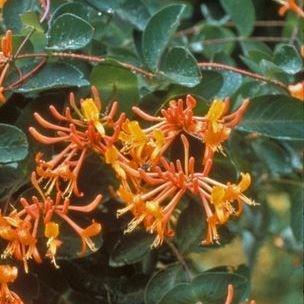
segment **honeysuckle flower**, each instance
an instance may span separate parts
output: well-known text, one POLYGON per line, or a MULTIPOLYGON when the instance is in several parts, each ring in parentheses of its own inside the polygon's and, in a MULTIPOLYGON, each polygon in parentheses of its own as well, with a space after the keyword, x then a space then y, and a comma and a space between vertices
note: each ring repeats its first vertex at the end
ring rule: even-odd
POLYGON ((185 101, 182 99, 174 100, 170 100, 168 108, 161 110, 161 116, 153 116, 144 112, 140 108, 136 107, 132 107, 132 110, 140 117, 145 120, 149 122, 155 123, 153 126, 143 130, 147 135, 155 130, 161 131, 165 138, 166 143, 167 147, 173 141, 175 137, 183 131, 187 133, 192 134, 196 132, 196 123, 193 111, 197 103, 195 99, 191 95, 187 95, 185 101))
POLYGON ((37 226, 33 226, 32 222, 30 221, 29 217, 21 218, 22 214, 16 212, 14 209, 8 216, 1 216, 0 221, 0 237, 8 242, 8 244, 2 254, 2 258, 13 257, 18 260, 23 261, 24 265, 25 271, 28 272, 28 260, 33 258, 35 262, 40 263, 41 259, 38 250, 36 246, 37 242, 36 235, 37 237, 37 226))
POLYGON ((228 139, 232 129, 239 123, 245 112, 249 104, 249 99, 244 100, 241 106, 234 112, 230 114, 226 114, 229 108, 229 98, 224 100, 214 100, 209 108, 208 112, 205 116, 196 118, 201 124, 198 131, 196 135, 205 143, 205 149, 203 159, 204 169, 204 173, 206 176, 210 172, 213 161, 213 157, 215 152, 219 151, 223 153, 222 143, 228 139))
POLYGON ((3 304, 23 304, 23 302, 19 296, 14 292, 9 289, 8 285, 14 282, 16 279, 18 275, 18 270, 16 267, 8 265, 0 265, 0 303, 3 304))
POLYGON ((300 82, 293 85, 289 85, 288 88, 290 95, 302 101, 304 101, 304 81, 302 82, 300 82))
MULTIPOLYGON (((128 205, 117 212, 120 215, 130 210, 135 218, 129 224, 127 231, 131 231, 138 225, 143 222, 147 231, 152 232, 157 232, 157 236, 154 243, 154 247, 160 245, 163 241, 165 235, 172 235, 174 234, 170 228, 170 220, 174 211, 184 195, 187 193, 198 197, 206 215, 206 220, 208 224, 208 232, 205 240, 202 244, 208 244, 219 241, 219 236, 217 232, 217 226, 225 223, 232 216, 239 216, 242 210, 244 204, 254 205, 254 202, 247 198, 243 193, 248 187, 250 183, 250 178, 249 174, 242 174, 242 178, 239 184, 222 184, 208 177, 202 172, 195 172, 195 161, 193 157, 189 155, 189 142, 185 136, 181 135, 184 148, 184 165, 179 159, 175 162, 168 162, 163 156, 160 160, 160 164, 156 166, 150 171, 146 172, 142 169, 135 170, 134 177, 138 178, 137 172, 139 172, 140 177, 143 181, 140 186, 133 185, 134 191, 128 183, 123 183, 118 192, 119 197, 128 205)), ((133 174, 132 170, 127 174, 133 174)))
POLYGON ((292 11, 298 15, 299 17, 304 18, 304 12, 302 8, 296 3, 296 0, 274 0, 281 5, 281 6, 278 11, 280 16, 284 16, 288 11, 292 11))
POLYGON ((121 126, 125 118, 124 114, 120 115, 118 120, 114 122, 114 117, 117 111, 117 103, 113 103, 108 114, 100 114, 101 106, 101 102, 96 88, 92 86, 92 92, 93 98, 86 99, 80 101, 80 109, 76 105, 74 94, 70 94, 70 107, 65 108, 65 114, 61 115, 54 106, 50 106, 50 110, 55 119, 66 124, 66 126, 49 122, 43 118, 40 114, 34 112, 34 117, 42 127, 56 132, 56 136, 52 137, 43 135, 32 127, 29 130, 33 137, 38 141, 44 144, 50 144, 63 143, 67 146, 50 161, 43 161, 40 153, 36 158, 37 164, 36 172, 39 177, 38 182, 46 188, 46 195, 51 194, 55 186, 57 190, 62 192, 64 196, 70 197, 72 193, 78 196, 82 195, 78 188, 77 182, 80 170, 85 159, 89 151, 94 151, 102 155, 105 153, 107 147, 117 140, 121 126), (115 130, 110 135, 106 135, 105 128, 110 127, 115 130))
POLYGON ((0 9, 2 9, 5 4, 7 0, 0 0, 0 9))
POLYGON ((44 234, 47 239, 48 237, 47 246, 48 250, 46 254, 47 257, 49 257, 56 268, 59 268, 56 262, 56 259, 55 259, 58 247, 63 243, 59 240, 57 238, 59 235, 59 224, 51 221, 45 224, 45 229, 44 234))
POLYGON ((85 252, 87 244, 91 250, 95 250, 94 244, 90 237, 100 234, 101 226, 98 222, 84 228, 80 227, 70 216, 70 212, 89 213, 96 209, 101 201, 102 197, 99 193, 93 201, 86 205, 74 205, 70 204, 70 199, 62 197, 62 193, 58 192, 54 198, 45 195, 38 182, 35 172, 32 175, 32 183, 40 197, 33 196, 31 200, 21 198, 20 203, 23 208, 20 211, 14 210, 7 216, 0 216, 0 237, 9 243, 1 256, 6 257, 11 256, 19 260, 23 261, 25 270, 28 273, 28 260, 33 258, 37 263, 42 261, 36 246, 37 244, 38 230, 44 226, 44 235, 47 239, 47 249, 46 256, 50 258, 57 268, 55 257, 57 252, 57 248, 61 245, 61 241, 59 240, 60 228, 58 223, 54 221, 54 217, 63 219, 80 237, 82 244, 81 255, 85 252))
MULTIPOLYGON (((0 48, 1 46, 0 53, 0 66, 1 68, 1 63, 3 63, 4 59, 8 59, 12 56, 13 48, 13 41, 12 32, 11 30, 7 30, 5 34, 1 39, 1 43, 0 48)), ((1 4, 0 2, 0 6, 1 8, 1 4)))

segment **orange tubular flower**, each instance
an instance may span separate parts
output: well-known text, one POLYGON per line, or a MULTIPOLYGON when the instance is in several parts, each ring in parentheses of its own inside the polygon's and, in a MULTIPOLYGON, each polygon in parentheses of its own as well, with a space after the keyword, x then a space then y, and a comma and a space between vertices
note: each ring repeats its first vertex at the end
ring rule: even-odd
POLYGON ((0 303, 3 304, 23 304, 23 302, 18 295, 9 289, 8 284, 13 283, 16 279, 18 275, 18 271, 16 267, 11 266, 7 265, 0 265, 0 303))
POLYGON ((304 81, 302 82, 300 82, 293 85, 289 85, 288 88, 290 95, 294 97, 295 98, 299 99, 300 101, 304 101, 304 81))
POLYGON ((279 14, 280 16, 284 16, 287 12, 288 11, 292 11, 298 15, 299 17, 304 18, 304 12, 302 8, 298 6, 295 0, 276 0, 281 6, 279 9, 279 14))
MULTIPOLYGON (((13 46, 12 31, 8 30, 5 35, 4 35, 0 41, 0 104, 6 102, 6 99, 4 95, 4 89, 2 85, 9 68, 10 64, 10 60, 12 56, 13 50, 13 46)), ((5 4, 3 2, 1 7, 1 1, 0 3, 0 8, 5 4)))
POLYGON ((28 260, 32 258, 37 262, 42 262, 36 246, 37 242, 38 231, 39 225, 44 224, 44 234, 47 239, 47 246, 48 250, 46 256, 50 258, 57 268, 55 259, 57 248, 61 245, 61 241, 58 239, 59 235, 59 225, 52 220, 55 215, 67 222, 80 237, 83 245, 82 246, 81 254, 85 253, 87 245, 92 251, 96 250, 93 242, 90 238, 100 233, 101 225, 97 223, 94 223, 85 228, 80 227, 67 215, 71 211, 86 213, 93 211, 100 204, 102 197, 100 194, 89 204, 82 206, 71 205, 68 198, 62 199, 62 195, 59 191, 54 200, 49 196, 45 196, 38 183, 35 172, 32 175, 32 183, 40 195, 40 199, 33 195, 31 202, 24 198, 19 199, 23 209, 18 212, 14 210, 7 216, 0 216, 0 237, 8 242, 8 244, 2 255, 3 257, 12 256, 17 259, 23 261, 25 270, 28 273, 28 260))
MULTIPOLYGON (((185 135, 180 135, 184 146, 184 166, 179 159, 176 163, 168 162, 163 156, 161 159, 161 164, 154 167, 149 173, 139 168, 137 171, 144 182, 144 186, 139 187, 134 185, 135 191, 130 190, 130 186, 125 182, 123 182, 118 192, 119 197, 127 203, 127 207, 118 211, 118 216, 130 210, 133 214, 134 218, 129 225, 127 232, 131 231, 139 224, 143 222, 148 232, 158 232, 153 246, 158 246, 163 242, 164 236, 173 235, 173 233, 169 226, 170 219, 175 209, 185 193, 187 192, 200 198, 201 205, 205 212, 209 228, 207 236, 203 244, 209 244, 214 242, 218 242, 219 238, 217 231, 217 226, 226 223, 231 215, 239 216, 242 211, 244 203, 254 206, 254 202, 247 198, 243 193, 249 186, 251 181, 249 174, 242 174, 242 179, 238 185, 228 183, 227 185, 222 184, 207 177, 202 173, 194 171, 195 166, 195 162, 194 158, 189 156, 189 143, 185 135)), ((134 173, 134 177, 138 178, 137 173, 134 173)), ((130 170, 129 174, 133 174, 130 170)))
POLYGON ((78 188, 77 181, 81 167, 89 151, 92 150, 102 155, 105 153, 107 145, 111 145, 116 140, 118 132, 125 117, 123 113, 118 120, 114 123, 114 117, 117 111, 117 102, 113 103, 109 113, 103 116, 100 115, 101 104, 96 87, 92 87, 92 92, 93 98, 81 100, 80 105, 80 109, 76 106, 74 94, 70 94, 70 107, 65 108, 65 115, 61 115, 54 106, 50 106, 50 110, 53 116, 58 120, 65 123, 67 126, 58 125, 47 121, 36 112, 34 116, 40 125, 47 129, 56 131, 57 136, 53 137, 45 136, 39 133, 35 128, 31 127, 29 131, 36 140, 44 144, 49 144, 64 143, 67 145, 63 151, 53 157, 53 159, 47 162, 42 159, 42 155, 38 154, 36 158, 37 164, 36 172, 39 177, 38 182, 46 187, 46 195, 50 194, 56 185, 57 191, 62 191, 63 195, 69 197, 73 193, 78 196, 82 195, 78 188), (115 130, 111 136, 106 135, 105 127, 109 127, 115 130), (73 118, 71 108, 73 109, 78 118, 73 118))

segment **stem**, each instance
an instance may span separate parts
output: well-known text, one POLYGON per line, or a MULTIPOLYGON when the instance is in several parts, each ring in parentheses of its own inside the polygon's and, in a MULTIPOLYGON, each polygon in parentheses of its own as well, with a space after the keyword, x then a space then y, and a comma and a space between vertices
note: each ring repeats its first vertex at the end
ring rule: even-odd
POLYGON ((287 91, 288 91, 288 89, 286 85, 282 82, 275 80, 270 79, 259 74, 254 73, 241 69, 237 68, 227 65, 219 63, 211 62, 200 62, 199 61, 198 66, 204 69, 205 68, 209 69, 207 68, 218 70, 226 70, 234 72, 260 81, 271 83, 280 87, 287 91))
POLYGON ((17 58, 20 53, 28 40, 29 40, 32 35, 35 31, 35 28, 33 28, 27 35, 23 40, 19 46, 16 52, 13 57, 13 59, 17 58))
POLYGON ((281 42, 283 41, 288 42, 291 40, 288 38, 283 37, 267 36, 263 36, 249 37, 245 37, 242 36, 238 37, 229 37, 225 38, 215 39, 204 40, 203 43, 205 45, 209 45, 222 44, 237 41, 252 41, 277 42, 281 42))
POLYGON ((167 239, 166 242, 167 244, 170 248, 176 257, 179 262, 180 262, 184 269, 187 274, 189 280, 190 282, 193 278, 194 277, 183 256, 181 254, 176 247, 173 242, 172 242, 167 239))
POLYGON ((7 86, 4 91, 10 90, 19 85, 23 82, 25 81, 33 75, 45 64, 46 60, 46 58, 44 58, 29 72, 24 75, 19 79, 15 82, 7 86))
MULTIPOLYGON (((66 53, 60 52, 54 52, 50 53, 32 53, 19 55, 17 58, 18 59, 37 57, 53 57, 66 58, 75 59, 92 62, 96 63, 100 63, 105 61, 104 57, 86 55, 84 54, 66 53)), ((137 67, 127 63, 123 62, 117 61, 120 65, 132 71, 137 72, 149 78, 153 78, 154 74, 137 67)))

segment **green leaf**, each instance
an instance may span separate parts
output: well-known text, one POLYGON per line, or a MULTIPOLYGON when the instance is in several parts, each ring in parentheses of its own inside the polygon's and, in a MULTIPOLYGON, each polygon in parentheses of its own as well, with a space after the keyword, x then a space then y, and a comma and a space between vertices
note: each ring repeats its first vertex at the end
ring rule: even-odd
POLYGON ((135 0, 129 0, 125 1, 117 12, 121 18, 128 21, 138 29, 143 31, 150 17, 150 13, 147 7, 143 1, 141 0, 133 1, 135 0))
POLYGON ((198 303, 219 304, 224 303, 227 296, 227 288, 230 283, 234 286, 234 303, 238 303, 245 296, 248 285, 248 280, 244 277, 233 273, 219 272, 205 272, 193 279, 191 283, 182 283, 177 285, 167 293, 165 295, 158 304, 194 304, 198 303))
POLYGON ((77 16, 72 14, 67 13, 60 16, 52 23, 47 35, 48 41, 48 49, 56 51, 71 50, 75 50, 80 49, 84 47, 90 43, 93 37, 94 29, 88 22, 81 18, 77 16))
POLYGON ((102 99, 108 102, 116 100, 118 101, 120 106, 120 110, 129 113, 131 112, 131 106, 137 104, 139 99, 138 84, 136 75, 127 69, 119 65, 114 62, 106 62, 98 65, 93 68, 90 78, 92 85, 94 85, 101 91, 102 99))
POLYGON ((44 30, 40 23, 39 17, 37 12, 32 11, 28 11, 23 14, 22 14, 20 18, 21 18, 22 23, 27 26, 34 28, 37 32, 42 33, 44 32, 44 30))
POLYGON ((27 11, 31 10, 32 11, 35 7, 37 5, 37 1, 35 0, 9 0, 11 1, 7 1, 3 9, 3 19, 6 29, 9 29, 16 33, 20 32, 20 31, 22 27, 22 23, 20 18, 20 14, 21 15, 27 11))
POLYGON ((85 20, 89 20, 89 14, 88 7, 80 3, 74 2, 70 2, 68 3, 64 3, 61 5, 57 7, 57 8, 52 15, 51 22, 55 21, 59 16, 67 13, 75 15, 85 20))
POLYGON ((267 78, 271 79, 275 79, 280 81, 286 84, 293 82, 293 80, 290 75, 286 73, 283 69, 278 66, 270 61, 263 59, 262 59, 260 63, 261 73, 265 75, 267 78))
POLYGON ((147 253, 151 251, 151 246, 153 242, 155 236, 142 231, 136 231, 129 235, 123 236, 121 240, 117 243, 110 257, 110 262, 109 262, 112 267, 119 267, 125 265, 136 263, 142 260, 147 253))
POLYGON ((201 53, 208 58, 212 59, 216 53, 222 52, 230 55, 235 47, 235 43, 233 39, 235 36, 233 32, 229 29, 224 28, 216 25, 205 24, 201 29, 200 33, 192 38, 190 45, 192 51, 200 54, 201 53), (227 39, 229 40, 224 43, 216 43, 216 40, 227 39), (229 41, 230 38, 232 38, 232 41, 229 41))
POLYGON ((196 60, 189 50, 182 47, 174 47, 170 49, 162 56, 160 64, 160 73, 165 75, 168 78, 174 82, 188 87, 193 87, 200 83, 201 77, 200 69, 198 67, 196 60))
POLYGON ((290 157, 287 151, 277 142, 273 140, 263 138, 259 138, 251 142, 252 147, 256 154, 256 155, 260 160, 268 169, 271 176, 277 176, 281 174, 283 175, 286 174, 291 173, 292 169, 290 165, 291 161, 290 157))
POLYGON ((285 72, 293 74, 297 73, 301 71, 303 67, 303 61, 301 57, 296 48, 292 45, 282 44, 284 45, 280 45, 275 49, 274 56, 274 63, 285 71, 285 72))
POLYGON ((202 241, 205 236, 206 228, 206 221, 202 209, 198 203, 194 200, 190 200, 188 206, 181 214, 178 220, 176 231, 176 241, 178 248, 180 252, 184 253, 195 250, 202 241))
POLYGON ((21 161, 27 156, 28 152, 28 144, 26 136, 21 130, 14 126, 0 123, 0 163, 4 164, 21 161))
POLYGON ((269 137, 290 140, 303 140, 304 136, 303 123, 304 123, 303 108, 302 104, 296 99, 282 95, 268 95, 255 98, 251 100, 249 107, 243 118, 241 123, 238 128, 248 132, 256 132, 269 137))
POLYGON ((9 190, 20 181, 22 173, 16 168, 12 167, 8 165, 6 166, 2 166, 1 164, 0 169, 0 197, 2 200, 2 196, 6 194, 8 190, 9 190))
POLYGON ((109 1, 91 0, 86 0, 86 2, 96 9, 98 10, 105 11, 110 14, 111 14, 117 9, 118 9, 125 0, 113 0, 109 1))
POLYGON ((224 98, 229 97, 241 86, 243 78, 240 74, 229 71, 222 71, 221 74, 223 78, 223 84, 220 90, 216 95, 216 97, 220 98, 224 98))
POLYGON ((170 266, 163 270, 158 271, 149 281, 146 287, 145 294, 145 304, 158 304, 163 296, 169 291, 173 288, 179 283, 187 281, 187 277, 184 270, 182 266, 178 264, 170 265, 170 266))
POLYGON ((226 12, 231 18, 235 23, 237 28, 241 35, 248 36, 252 33, 254 27, 255 17, 255 9, 253 4, 251 0, 220 0, 220 2, 226 12))
POLYGON ((161 10, 154 15, 152 17, 148 22, 144 31, 142 43, 143 55, 146 63, 151 70, 156 70, 159 64, 161 56, 165 50, 169 43, 172 37, 180 23, 181 16, 185 9, 185 5, 174 4, 166 7, 161 10))
POLYGON ((54 63, 52 64, 48 64, 39 71, 38 73, 19 88, 15 91, 22 93, 29 93, 38 92, 51 89, 58 88, 72 87, 73 86, 80 87, 89 85, 89 82, 85 79, 81 71, 77 69, 71 65, 63 63, 54 63))

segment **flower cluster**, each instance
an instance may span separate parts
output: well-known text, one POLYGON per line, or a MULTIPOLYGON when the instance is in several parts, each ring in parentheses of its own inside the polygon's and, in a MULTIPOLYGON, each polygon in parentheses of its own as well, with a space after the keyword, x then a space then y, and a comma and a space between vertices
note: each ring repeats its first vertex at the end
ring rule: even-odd
MULTIPOLYGON (((241 180, 236 184, 228 182, 224 184, 210 178, 216 153, 224 153, 223 143, 228 139, 232 130, 241 120, 249 104, 249 100, 244 100, 241 106, 234 112, 228 113, 230 104, 229 99, 213 101, 207 113, 200 117, 196 112, 197 101, 189 94, 185 99, 171 100, 167 108, 162 109, 159 116, 153 116, 134 106, 132 111, 149 125, 143 129, 138 121, 128 119, 124 113, 118 115, 118 102, 113 102, 102 112, 102 103, 96 88, 92 86, 92 97, 77 101, 74 94, 70 94, 69 104, 62 113, 52 106, 48 109, 56 122, 48 121, 38 113, 34 113, 35 120, 45 129, 53 133, 51 136, 43 134, 33 126, 28 130, 38 142, 48 145, 58 145, 60 151, 50 159, 45 159, 41 152, 36 155, 36 167, 31 176, 31 182, 36 194, 31 199, 21 198, 17 209, 13 209, 9 214, 0 214, 0 237, 8 243, 1 257, 12 257, 23 262, 25 271, 28 272, 28 261, 33 260, 39 264, 44 256, 48 257, 57 268, 56 254, 59 247, 64 245, 60 239, 61 223, 66 222, 80 238, 82 245, 80 254, 84 254, 88 246, 93 252, 96 248, 91 238, 99 234, 102 225, 94 221, 88 227, 82 228, 71 217, 73 212, 87 213, 96 209, 102 200, 102 195, 98 194, 93 201, 85 205, 76 205, 71 203, 72 198, 85 196, 78 182, 80 172, 89 153, 93 152, 100 156, 101 161, 110 165, 115 172, 120 184, 116 196, 125 206, 117 211, 117 217, 129 212, 133 215, 126 229, 129 233, 142 224, 147 231, 156 235, 153 246, 160 246, 166 237, 171 237, 175 234, 172 222, 177 207, 186 195, 196 197, 205 213, 203 220, 208 223, 208 232, 201 244, 210 244, 221 241, 217 227, 224 224, 233 216, 240 216, 244 204, 255 205, 252 201, 243 194, 248 188, 251 182, 250 174, 241 174, 241 180), (183 151, 181 159, 173 159, 169 157, 174 146, 179 141, 182 145, 183 151), (197 161, 192 154, 191 137, 200 143, 201 150, 197 161), (40 249, 41 235, 44 235, 45 249, 43 256, 40 249)), ((3 294, 13 297, 18 301, 16 296, 3 287, 3 294)))

